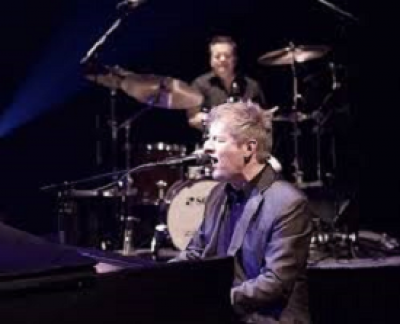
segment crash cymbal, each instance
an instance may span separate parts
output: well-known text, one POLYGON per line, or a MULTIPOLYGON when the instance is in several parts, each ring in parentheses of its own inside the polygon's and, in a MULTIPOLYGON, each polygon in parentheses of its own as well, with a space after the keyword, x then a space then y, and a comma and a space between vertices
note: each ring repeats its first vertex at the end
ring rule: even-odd
POLYGON ((328 53, 330 49, 328 46, 320 45, 301 45, 297 46, 289 46, 285 48, 265 53, 258 59, 258 63, 268 66, 273 65, 289 65, 295 63, 301 63, 322 57, 328 53))
POLYGON ((203 100, 201 93, 194 89, 184 82, 174 78, 147 74, 142 75, 117 67, 107 67, 103 73, 93 73, 84 75, 86 78, 98 84, 111 89, 120 89, 130 96, 143 103, 162 108, 173 109, 188 109, 193 107, 200 106, 203 100))
POLYGON ((116 66, 112 67, 106 66, 96 66, 94 67, 88 67, 85 76, 85 78, 107 88, 112 89, 116 89, 114 90, 120 89, 121 83, 124 78, 131 73, 131 72, 120 67, 116 66))
POLYGON ((112 74, 112 73, 109 73, 105 74, 99 74, 97 75, 93 74, 89 74, 85 76, 87 79, 105 87, 116 90, 120 88, 121 78, 118 76, 112 74))
POLYGON ((146 75, 130 74, 122 80, 121 88, 124 92, 138 100, 140 102, 158 107, 170 109, 188 109, 193 107, 200 106, 203 100, 201 93, 191 87, 184 82, 173 78, 153 75, 146 75))

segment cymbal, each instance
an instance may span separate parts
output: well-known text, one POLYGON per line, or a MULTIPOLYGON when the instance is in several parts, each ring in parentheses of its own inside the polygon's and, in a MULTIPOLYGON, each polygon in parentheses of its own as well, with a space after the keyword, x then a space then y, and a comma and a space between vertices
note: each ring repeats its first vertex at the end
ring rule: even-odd
POLYGON ((106 73, 108 74, 96 74, 98 75, 92 74, 87 74, 85 77, 89 80, 94 82, 107 88, 116 90, 120 88, 121 78, 111 73, 106 73))
POLYGON ((122 68, 118 66, 111 67, 109 66, 90 66, 86 67, 88 71, 85 75, 85 78, 107 88, 116 90, 120 88, 123 78, 130 74, 131 72, 122 68))
POLYGON ((140 102, 158 107, 170 109, 188 109, 193 107, 200 106, 203 100, 201 93, 194 89, 184 82, 177 79, 149 74, 150 75, 146 75, 131 74, 124 78, 121 84, 121 89, 130 96, 132 96, 140 102))
POLYGON ((151 74, 137 74, 127 70, 117 67, 108 68, 106 72, 101 74, 86 74, 86 78, 98 84, 111 89, 120 89, 128 95, 143 103, 162 108, 173 109, 188 109, 193 107, 200 106, 203 100, 202 94, 182 81, 171 77, 159 76, 151 74))
POLYGON ((258 58, 258 63, 262 65, 289 65, 295 63, 301 63, 322 57, 328 53, 330 49, 328 46, 320 45, 300 45, 298 46, 289 46, 285 48, 265 53, 265 54, 258 58))

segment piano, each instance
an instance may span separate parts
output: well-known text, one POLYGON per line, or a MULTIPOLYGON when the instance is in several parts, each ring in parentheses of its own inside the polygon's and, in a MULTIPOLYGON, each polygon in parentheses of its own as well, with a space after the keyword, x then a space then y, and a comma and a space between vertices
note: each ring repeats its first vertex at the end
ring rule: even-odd
POLYGON ((92 249, 83 249, 48 243, 44 240, 0 224, 0 308, 2 323, 23 323, 53 324, 88 323, 105 324, 123 322, 139 324, 168 323, 181 324, 219 323, 231 323, 233 318, 229 299, 233 276, 233 259, 228 257, 197 261, 190 261, 167 263, 161 263, 130 256, 124 256, 114 253, 92 249), (110 271, 98 271, 99 264, 109 266, 110 271))

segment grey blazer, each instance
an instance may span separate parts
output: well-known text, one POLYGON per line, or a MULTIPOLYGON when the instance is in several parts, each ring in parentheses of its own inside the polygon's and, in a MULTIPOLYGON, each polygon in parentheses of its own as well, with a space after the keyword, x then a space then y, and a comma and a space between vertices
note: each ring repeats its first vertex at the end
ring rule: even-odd
MULTIPOLYGON (((312 229, 311 218, 306 197, 290 183, 279 179, 271 167, 266 167, 245 206, 243 213, 236 226, 233 235, 227 254, 235 258, 235 278, 231 293, 232 307, 243 323, 291 323, 306 324, 310 323, 308 304, 308 293, 306 277, 307 260, 312 229)), ((181 253, 178 259, 185 260, 211 257, 216 255, 217 238, 224 213, 227 197, 225 188, 226 184, 222 183, 216 186, 207 199, 204 218, 202 225, 189 244, 186 250, 181 253)))

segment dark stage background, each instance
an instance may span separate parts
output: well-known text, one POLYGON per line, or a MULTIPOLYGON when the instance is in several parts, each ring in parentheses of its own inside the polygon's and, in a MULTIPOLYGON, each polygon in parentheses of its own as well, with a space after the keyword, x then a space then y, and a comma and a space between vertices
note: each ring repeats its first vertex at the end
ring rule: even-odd
MULTIPOLYGON (((398 235, 400 226, 398 204, 398 177, 395 160, 396 152, 396 112, 398 104, 395 99, 398 83, 398 67, 393 34, 396 29, 396 20, 378 14, 384 6, 376 3, 368 5, 364 1, 338 0, 334 3, 356 16, 359 22, 347 19, 317 0, 246 1, 226 0, 185 1, 180 0, 149 0, 131 13, 98 51, 97 63, 113 65, 117 64, 137 72, 171 76, 187 82, 208 69, 207 43, 214 34, 227 34, 233 36, 239 44, 240 67, 261 82, 270 104, 288 107, 291 99, 291 80, 289 67, 266 67, 257 64, 257 58, 266 52, 285 47, 291 41, 298 45, 328 45, 333 49, 326 58, 305 64, 301 74, 310 75, 315 72, 317 81, 304 88, 312 110, 327 90, 318 83, 319 73, 326 74, 327 63, 333 61, 338 65, 347 95, 330 109, 348 107, 338 147, 338 173, 341 186, 352 192, 353 203, 359 205, 360 226, 398 235)), ((41 235, 54 232, 56 227, 56 214, 53 194, 38 189, 45 185, 75 180, 110 170, 110 128, 107 123, 110 113, 110 95, 106 89, 85 80, 79 61, 118 16, 113 0, 23 1, 1 3, 0 36, 2 44, 0 54, 0 133, 0 217, 13 226, 41 235), (96 152, 101 154, 103 161, 96 160, 96 152)), ((161 142, 194 145, 200 135, 187 126, 184 111, 155 109, 144 115, 132 126, 130 144, 161 142)), ((116 99, 117 122, 122 122, 145 107, 134 100, 119 92, 116 99)))

